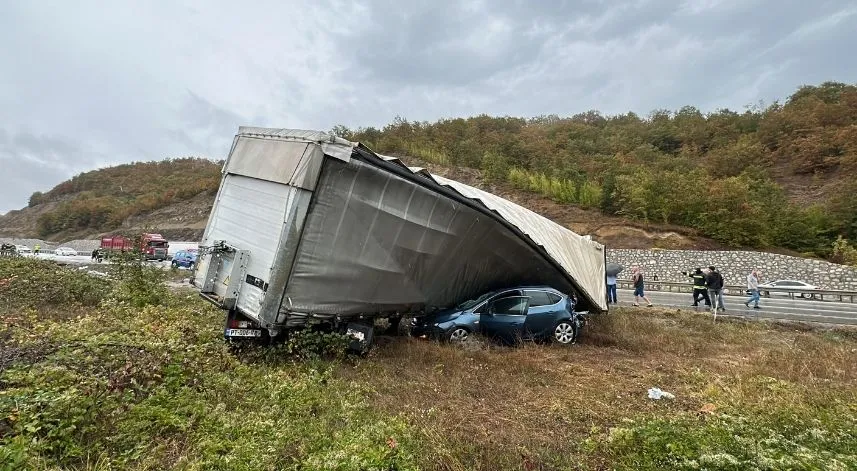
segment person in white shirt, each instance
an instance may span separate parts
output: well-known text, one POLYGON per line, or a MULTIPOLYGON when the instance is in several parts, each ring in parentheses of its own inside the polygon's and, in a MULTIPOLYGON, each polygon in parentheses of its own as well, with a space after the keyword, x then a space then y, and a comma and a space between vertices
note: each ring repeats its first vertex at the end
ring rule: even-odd
POLYGON ((607 275, 606 277, 608 304, 617 304, 617 277, 614 275, 607 275))
POLYGON ((759 303, 760 299, 759 284, 760 280, 758 271, 754 269, 747 277, 747 287, 750 293, 750 298, 744 303, 747 308, 752 301, 754 304, 754 309, 760 309, 759 303))

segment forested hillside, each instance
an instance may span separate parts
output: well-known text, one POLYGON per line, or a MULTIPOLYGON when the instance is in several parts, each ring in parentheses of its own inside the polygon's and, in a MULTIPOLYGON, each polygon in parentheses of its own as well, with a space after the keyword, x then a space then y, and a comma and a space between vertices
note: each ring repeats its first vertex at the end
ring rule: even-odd
POLYGON ((333 132, 383 153, 414 156, 442 165, 478 168, 489 178, 511 184, 520 189, 540 193, 559 202, 600 209, 604 214, 620 215, 637 220, 689 226, 718 241, 734 246, 764 248, 779 247, 828 256, 837 237, 857 238, 857 124, 857 86, 829 82, 816 86, 803 86, 784 102, 737 112, 725 109, 706 114, 689 105, 677 111, 657 110, 644 118, 632 113, 607 117, 594 110, 570 117, 542 116, 530 119, 481 116, 464 119, 445 119, 434 123, 412 122, 399 118, 383 129, 365 128, 353 130, 338 125, 333 132))
MULTIPOLYGON (((530 119, 482 116, 415 123, 399 118, 385 127, 351 130, 339 125, 332 132, 383 153, 415 157, 440 167, 475 172, 509 197, 509 189, 517 189, 519 195, 535 193, 560 203, 597 211, 614 222, 624 218, 636 226, 687 227, 727 247, 782 248, 835 258, 850 248, 837 238, 857 239, 857 111, 857 86, 835 83, 801 87, 784 102, 740 111, 721 110, 707 114, 688 106, 676 111, 658 110, 643 118, 632 113, 607 117, 594 110, 569 117, 543 116, 530 119)), ((57 238, 68 235, 111 231, 123 224, 152 224, 165 210, 179 227, 191 218, 197 226, 202 222, 219 183, 219 163, 190 158, 157 162, 135 163, 83 173, 45 193, 32 194, 30 208, 0 217, 0 229, 14 228, 15 233, 57 238), (180 215, 183 206, 193 207, 193 218, 180 215)), ((849 251, 850 257, 857 261, 857 252, 849 251)))
POLYGON ((29 202, 31 208, 52 203, 49 210, 43 211, 36 220, 36 229, 39 236, 46 237, 61 233, 71 233, 84 230, 107 231, 118 227, 128 218, 161 208, 174 203, 188 200, 202 193, 210 193, 213 198, 220 182, 220 165, 213 161, 195 158, 185 158, 155 162, 133 163, 82 173, 44 193, 37 192, 32 195, 29 202))

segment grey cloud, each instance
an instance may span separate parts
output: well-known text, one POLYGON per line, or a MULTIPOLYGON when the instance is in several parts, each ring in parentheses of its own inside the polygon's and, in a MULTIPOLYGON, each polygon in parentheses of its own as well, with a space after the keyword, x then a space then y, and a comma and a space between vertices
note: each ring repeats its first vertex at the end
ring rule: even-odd
POLYGON ((541 2, 480 0, 396 2, 391 0, 263 2, 238 8, 226 1, 81 2, 69 3, 10 2, 0 21, 0 163, 15 170, 0 175, 0 212, 21 206, 32 191, 46 189, 77 172, 106 164, 188 155, 223 157, 239 124, 327 129, 338 123, 353 127, 386 125, 396 114, 417 121, 482 113, 523 116, 576 113, 594 108, 610 114, 631 111, 644 115, 656 108, 674 109, 690 103, 705 111, 785 98, 799 85, 827 80, 855 81, 857 64, 842 55, 857 39, 857 11, 851 0, 743 0, 553 0, 541 2))
POLYGON ((245 124, 246 120, 237 114, 215 105, 188 89, 186 98, 178 114, 181 126, 167 131, 181 146, 188 149, 199 149, 203 155, 211 156, 224 157, 228 151, 233 135, 239 126, 245 124))
POLYGON ((35 135, 27 132, 13 133, 0 129, 0 202, 8 209, 15 209, 26 205, 31 194, 36 191, 46 191, 69 176, 97 165, 97 158, 86 154, 73 140, 57 135, 35 135))

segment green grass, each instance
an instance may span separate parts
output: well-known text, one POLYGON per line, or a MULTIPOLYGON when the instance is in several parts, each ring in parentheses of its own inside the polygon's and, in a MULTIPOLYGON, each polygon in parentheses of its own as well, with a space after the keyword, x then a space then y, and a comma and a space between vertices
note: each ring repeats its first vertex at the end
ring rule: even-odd
POLYGON ((301 360, 287 353, 292 345, 231 350, 221 341, 222 315, 188 290, 149 296, 156 288, 121 286, 131 278, 144 285, 157 282, 156 277, 130 271, 125 280, 111 284, 45 262, 0 259, 0 469, 133 469, 458 470, 543 469, 857 469, 857 335, 845 330, 816 331, 780 325, 726 321, 713 324, 710 318, 682 312, 622 310, 594 320, 581 344, 570 347, 527 345, 513 350, 481 342, 462 349, 408 338, 382 338, 369 357, 301 360), (646 389, 654 385, 674 393, 676 400, 647 400, 646 389), (70 289, 38 289, 43 285, 70 289))

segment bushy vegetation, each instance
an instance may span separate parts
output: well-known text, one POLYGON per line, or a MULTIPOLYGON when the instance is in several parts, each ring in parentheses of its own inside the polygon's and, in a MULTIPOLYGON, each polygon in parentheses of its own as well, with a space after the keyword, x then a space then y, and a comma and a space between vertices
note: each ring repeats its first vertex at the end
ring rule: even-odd
MULTIPOLYGON (((293 362, 283 349, 248 348, 234 355, 222 340, 222 313, 206 305, 193 293, 171 294, 157 305, 122 300, 106 292, 98 306, 83 306, 80 299, 69 299, 63 306, 71 315, 18 307, 37 305, 57 299, 53 294, 8 283, 0 286, 0 294, 13 303, 3 307, 0 341, 0 469, 207 469, 402 470, 415 469, 412 443, 404 421, 372 410, 365 398, 371 390, 364 384, 348 382, 335 377, 335 362, 293 362)), ((0 273, 21 279, 34 270, 44 273, 40 281, 68 289, 87 282, 101 287, 102 282, 79 271, 59 268, 48 262, 1 259, 0 273)))
MULTIPOLYGON (((189 291, 171 291, 161 298, 123 298, 116 286, 131 278, 107 281, 44 261, 3 258, 0 267, 0 469, 166 469, 423 470, 675 469, 844 470, 857 468, 857 365, 853 360, 857 339, 853 330, 816 331, 785 326, 722 320, 687 312, 620 310, 592 319, 580 343, 571 347, 533 345, 511 348, 483 344, 463 348, 404 337, 381 342, 367 358, 343 357, 344 337, 307 330, 280 346, 231 349, 222 340, 223 314, 189 291), (674 401, 646 399, 646 389, 654 385, 676 394, 674 401)), ((140 283, 158 283, 153 278, 140 278, 140 283)))
POLYGON ((45 263, 33 258, 19 257, 3 257, 0 261, 0 305, 8 309, 33 309, 43 307, 67 308, 77 306, 97 306, 110 291, 111 286, 107 281, 84 275, 52 263, 45 263))
POLYGON ((134 163, 83 173, 58 185, 46 193, 36 192, 30 197, 29 206, 33 206, 56 201, 56 207, 40 216, 37 222, 37 231, 41 236, 46 237, 66 231, 89 230, 106 231, 119 227, 125 219, 177 202, 187 200, 201 193, 215 194, 220 180, 220 165, 213 161, 195 158, 184 158, 156 162, 134 163))
POLYGON ((857 248, 853 247, 847 240, 839 236, 834 243, 831 258, 831 260, 837 263, 854 266, 857 266, 857 248))
POLYGON ((334 127, 333 132, 364 143, 380 152, 414 156, 436 164, 480 168, 488 179, 545 195, 559 202, 599 208, 606 214, 617 214, 644 221, 682 225, 698 229, 702 233, 728 245, 752 247, 781 247, 828 256, 837 235, 857 239, 857 181, 842 177, 857 173, 857 86, 825 82, 819 86, 802 86, 785 102, 738 112, 723 109, 706 115, 690 105, 676 111, 656 110, 644 119, 632 113, 607 117, 594 110, 567 118, 544 116, 531 119, 479 116, 467 119, 445 119, 434 123, 412 122, 399 118, 383 129, 334 127), (781 182, 796 181, 791 190, 817 182, 833 181, 822 196, 791 202, 781 182))

